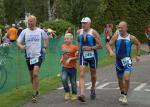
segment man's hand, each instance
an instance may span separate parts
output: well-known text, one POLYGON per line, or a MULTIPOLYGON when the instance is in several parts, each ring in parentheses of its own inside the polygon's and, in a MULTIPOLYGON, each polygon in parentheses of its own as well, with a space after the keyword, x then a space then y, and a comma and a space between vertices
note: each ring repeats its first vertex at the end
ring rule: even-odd
POLYGON ((43 53, 46 54, 46 48, 43 48, 43 53))
POLYGON ((115 54, 112 50, 110 53, 111 58, 113 56, 115 56, 115 54))
POLYGON ((21 50, 25 50, 26 48, 26 46, 25 45, 21 45, 19 46, 21 50))
POLYGON ((138 64, 140 60, 140 56, 136 56, 136 63, 138 64))

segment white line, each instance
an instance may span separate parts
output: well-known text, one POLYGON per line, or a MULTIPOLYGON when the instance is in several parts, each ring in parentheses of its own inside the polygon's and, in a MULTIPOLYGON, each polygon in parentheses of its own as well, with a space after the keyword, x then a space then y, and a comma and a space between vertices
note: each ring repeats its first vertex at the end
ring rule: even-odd
POLYGON ((59 90, 63 89, 63 87, 59 87, 61 88, 56 88, 59 90))
POLYGON ((135 91, 141 91, 141 89, 145 87, 147 84, 148 83, 142 83, 133 90, 135 91))
POLYGON ((89 82, 84 85, 86 86, 91 85, 91 82, 89 82))
MULTIPOLYGON (((91 82, 89 82, 85 84, 85 86, 89 86, 90 87, 91 86, 91 82)), ((59 90, 63 89, 63 87, 58 87, 60 88, 56 88, 59 90)), ((77 85, 79 86, 79 81, 77 81, 77 85)), ((68 85, 71 86, 71 84, 68 85)), ((97 82, 96 81, 96 83, 97 83, 97 82)))
MULTIPOLYGON (((90 86, 85 89, 91 89, 92 83, 90 86)), ((96 82, 95 87, 96 87, 99 82, 96 82)))
POLYGON ((106 82, 108 83, 105 83, 97 87, 96 89, 102 89, 106 86, 110 84, 110 82, 106 82))
POLYGON ((106 82, 107 80, 108 79, 104 79, 103 81, 102 79, 102 82, 106 82))
POLYGON ((150 89, 145 89, 144 91, 150 92, 150 89))
POLYGON ((99 90, 118 90, 120 88, 118 87, 116 88, 102 88, 99 90))

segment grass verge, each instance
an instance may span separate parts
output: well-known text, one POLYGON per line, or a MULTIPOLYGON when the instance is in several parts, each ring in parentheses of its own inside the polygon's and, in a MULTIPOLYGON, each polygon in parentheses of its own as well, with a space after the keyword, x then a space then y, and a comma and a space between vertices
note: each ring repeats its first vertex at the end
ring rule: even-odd
MULTIPOLYGON (((22 86, 17 89, 15 89, 9 92, 8 92, 2 94, 1 92, 0 99, 0 107, 19 107, 26 102, 31 99, 32 92, 31 85, 24 85, 26 86, 22 86)), ((40 81, 40 94, 43 94, 49 91, 56 89, 60 84, 60 78, 58 77, 50 77, 52 78, 47 78, 40 81)))

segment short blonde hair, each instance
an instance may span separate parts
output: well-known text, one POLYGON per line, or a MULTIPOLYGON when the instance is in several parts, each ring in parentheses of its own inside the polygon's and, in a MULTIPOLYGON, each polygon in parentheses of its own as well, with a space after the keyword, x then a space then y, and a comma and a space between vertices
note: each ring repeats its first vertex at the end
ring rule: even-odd
POLYGON ((36 23, 37 19, 36 16, 32 15, 30 15, 29 17, 28 15, 28 20, 31 19, 33 19, 36 23))
POLYGON ((73 39, 73 35, 70 33, 66 33, 64 37, 65 38, 69 38, 73 39))

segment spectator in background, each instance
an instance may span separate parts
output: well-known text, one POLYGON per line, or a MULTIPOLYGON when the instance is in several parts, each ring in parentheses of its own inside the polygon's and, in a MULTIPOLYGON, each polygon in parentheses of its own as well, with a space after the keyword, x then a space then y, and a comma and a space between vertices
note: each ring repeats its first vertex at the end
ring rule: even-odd
POLYGON ((145 34, 147 38, 148 42, 149 53, 148 51, 149 55, 150 53, 150 22, 148 22, 148 26, 145 30, 145 34))
POLYGON ((115 33, 118 34, 119 32, 118 25, 116 25, 116 29, 115 33))
POLYGON ((52 30, 54 29, 48 28, 47 31, 50 38, 52 39, 56 37, 56 31, 52 30))
MULTIPOLYGON (((104 32, 106 44, 106 48, 108 51, 108 44, 111 39, 113 34, 112 30, 113 26, 112 24, 106 24, 105 29, 104 27, 104 32)), ((110 51, 110 55, 114 55, 114 52, 112 51, 110 51)))
POLYGON ((19 36, 23 29, 20 25, 18 28, 17 36, 19 36))
POLYGON ((66 31, 65 34, 68 33, 72 33, 72 29, 71 26, 69 26, 66 31))
POLYGON ((10 40, 8 36, 8 32, 10 28, 9 24, 8 26, 7 24, 5 27, 5 33, 3 38, 2 36, 2 43, 8 43, 9 45, 10 41, 10 40))
POLYGON ((10 42, 12 42, 16 41, 17 37, 17 30, 15 24, 12 24, 12 26, 8 31, 8 33, 7 33, 10 40, 10 42))

